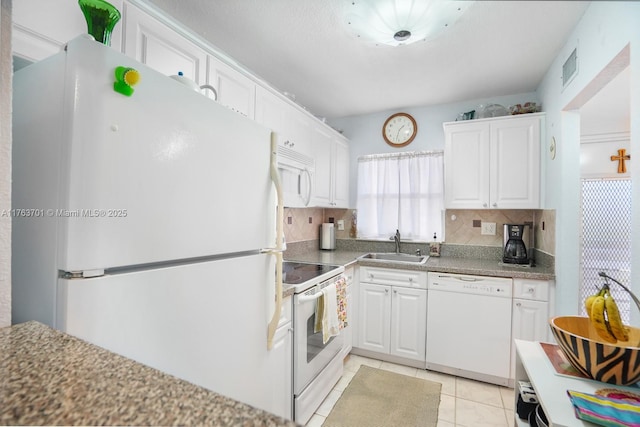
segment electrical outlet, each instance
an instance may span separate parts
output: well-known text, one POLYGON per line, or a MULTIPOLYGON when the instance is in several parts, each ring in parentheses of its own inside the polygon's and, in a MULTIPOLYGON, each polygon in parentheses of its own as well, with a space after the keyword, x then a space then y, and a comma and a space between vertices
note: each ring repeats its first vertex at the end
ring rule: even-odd
POLYGON ((484 235, 496 235, 496 223, 481 222, 481 234, 484 235))
POLYGON ((338 230, 344 230, 344 220, 338 220, 337 223, 338 230))

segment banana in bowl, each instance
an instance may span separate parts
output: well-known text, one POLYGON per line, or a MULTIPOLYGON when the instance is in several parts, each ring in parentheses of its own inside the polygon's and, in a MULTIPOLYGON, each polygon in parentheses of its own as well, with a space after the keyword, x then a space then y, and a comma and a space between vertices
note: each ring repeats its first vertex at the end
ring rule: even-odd
POLYGON ((624 326, 628 339, 624 341, 617 339, 615 344, 611 338, 607 339, 600 335, 590 318, 581 316, 559 316, 550 319, 550 326, 557 343, 571 365, 581 373, 590 378, 607 383, 619 385, 631 385, 640 381, 640 329, 632 326, 624 326))

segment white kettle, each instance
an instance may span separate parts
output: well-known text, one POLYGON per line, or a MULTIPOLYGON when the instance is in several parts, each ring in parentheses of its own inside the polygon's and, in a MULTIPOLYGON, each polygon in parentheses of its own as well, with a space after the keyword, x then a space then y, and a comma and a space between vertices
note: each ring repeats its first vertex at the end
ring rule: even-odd
POLYGON ((183 72, 179 70, 178 75, 172 75, 169 77, 187 86, 193 90, 201 93, 204 89, 209 90, 213 92, 213 99, 217 101, 217 93, 216 89, 212 86, 207 84, 199 86, 196 82, 184 76, 183 72))

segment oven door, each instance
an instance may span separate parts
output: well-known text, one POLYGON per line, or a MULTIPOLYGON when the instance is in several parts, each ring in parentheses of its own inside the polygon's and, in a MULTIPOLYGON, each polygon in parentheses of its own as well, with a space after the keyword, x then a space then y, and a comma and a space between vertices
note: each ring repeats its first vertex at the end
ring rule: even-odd
POLYGON ((342 331, 338 336, 331 337, 327 343, 323 345, 322 332, 314 333, 316 299, 322 294, 318 285, 302 293, 294 295, 294 394, 299 395, 306 387, 331 361, 342 349, 344 339, 342 331))

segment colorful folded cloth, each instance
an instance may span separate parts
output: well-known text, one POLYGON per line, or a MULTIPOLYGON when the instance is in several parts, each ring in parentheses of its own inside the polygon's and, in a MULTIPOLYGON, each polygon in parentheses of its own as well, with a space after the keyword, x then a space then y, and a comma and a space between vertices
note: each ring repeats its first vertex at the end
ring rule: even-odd
POLYGON ((627 399, 621 399, 591 394, 568 390, 567 392, 574 407, 575 413, 577 418, 594 423, 599 425, 611 427, 640 427, 640 403, 627 399))
POLYGON ((342 277, 336 282, 337 304, 337 308, 339 325, 339 329, 341 330, 348 326, 347 313, 347 298, 346 294, 347 286, 346 278, 342 277))

